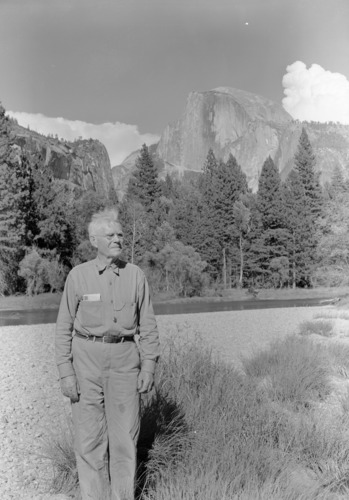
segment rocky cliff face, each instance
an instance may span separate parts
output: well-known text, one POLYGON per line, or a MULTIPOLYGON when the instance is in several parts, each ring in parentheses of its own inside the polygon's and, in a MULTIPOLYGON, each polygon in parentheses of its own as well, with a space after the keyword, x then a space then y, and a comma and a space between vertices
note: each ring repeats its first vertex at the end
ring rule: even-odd
MULTIPOLYGON (((168 172, 173 175, 182 175, 191 171, 201 171, 210 147, 214 152, 215 156, 226 161, 230 153, 234 155, 245 173, 250 187, 256 192, 258 185, 258 179, 263 163, 268 156, 272 157, 281 173, 281 177, 285 179, 293 166, 293 158, 297 148, 302 126, 306 128, 317 159, 316 169, 320 172, 323 183, 331 179, 335 165, 339 166, 347 178, 349 174, 349 126, 334 124, 302 123, 292 120, 291 116, 280 105, 260 96, 236 89, 221 87, 205 92, 192 92, 188 97, 184 112, 180 119, 166 127, 154 154, 155 159, 163 164, 163 175, 168 172)), ((127 179, 133 167, 133 160, 138 154, 133 154, 123 166, 118 167, 122 177, 123 187, 127 185, 127 179)))
POLYGON ((73 185, 71 186, 79 191, 94 190, 99 194, 108 198, 112 195, 114 187, 109 156, 104 145, 96 140, 81 140, 73 142, 60 141, 54 138, 46 137, 22 127, 18 125, 13 125, 13 131, 14 141, 18 148, 41 153, 45 160, 45 164, 52 168, 55 178, 67 181, 73 185))
POLYGON ((208 150, 212 149, 217 158, 227 159, 230 153, 234 155, 246 174, 251 187, 255 189, 258 178, 258 174, 264 161, 269 155, 275 157, 283 131, 292 120, 282 107, 262 97, 235 89, 221 87, 207 92, 193 92, 189 95, 183 117, 174 124, 168 126, 162 135, 158 146, 157 153, 164 161, 168 171, 172 169, 180 171, 182 168, 199 171, 202 169, 208 150))
POLYGON ((116 193, 119 200, 121 200, 127 189, 129 179, 135 167, 136 161, 140 151, 135 151, 128 156, 121 165, 116 166, 112 168, 112 176, 116 193))

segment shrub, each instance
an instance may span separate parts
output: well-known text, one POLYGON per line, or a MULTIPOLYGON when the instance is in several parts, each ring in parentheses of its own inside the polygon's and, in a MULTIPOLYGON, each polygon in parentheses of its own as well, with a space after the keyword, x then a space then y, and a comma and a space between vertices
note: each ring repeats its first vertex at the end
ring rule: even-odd
POLYGON ((45 280, 50 289, 50 292, 59 291, 63 290, 65 281, 68 271, 68 270, 63 264, 59 263, 57 257, 55 260, 51 260, 45 259, 42 260, 42 267, 44 268, 46 280, 45 280))
POLYGON ((311 320, 302 322, 299 326, 299 333, 302 335, 306 335, 317 334, 326 337, 330 337, 333 333, 333 325, 332 321, 326 320, 320 320, 312 321, 311 320))
POLYGON ((313 278, 314 286, 320 287, 323 286, 328 287, 332 287, 349 286, 349 273, 346 265, 343 270, 343 267, 342 261, 340 266, 334 264, 320 267, 315 270, 313 278))
POLYGON ((286 403, 294 409, 308 406, 312 402, 322 399, 330 392, 329 376, 331 372, 328 355, 323 347, 316 344, 309 339, 293 335, 271 344, 269 349, 256 354, 252 359, 244 359, 243 364, 246 374, 254 379, 258 379, 257 383, 263 388, 271 399, 281 403, 286 403))
POLYGON ((204 272, 207 267, 206 261, 202 261, 200 256, 193 247, 187 246, 177 240, 171 243, 166 243, 164 247, 158 252, 147 252, 145 256, 145 263, 146 273, 152 286, 155 291, 160 291, 162 284, 162 289, 168 291, 174 291, 180 296, 188 297, 197 295, 201 295, 202 292, 208 284, 209 280, 208 275, 204 272))
POLYGON ((32 248, 19 264, 19 268, 18 275, 23 277, 26 283, 26 293, 30 296, 49 290, 50 291, 60 291, 63 289, 67 271, 66 267, 59 263, 57 257, 49 259, 42 257, 35 248, 32 248))
POLYGON ((44 287, 47 281, 46 272, 45 268, 43 264, 43 260, 36 249, 34 247, 23 259, 19 264, 19 268, 18 275, 22 277, 26 282, 26 293, 30 296, 44 291, 44 287))

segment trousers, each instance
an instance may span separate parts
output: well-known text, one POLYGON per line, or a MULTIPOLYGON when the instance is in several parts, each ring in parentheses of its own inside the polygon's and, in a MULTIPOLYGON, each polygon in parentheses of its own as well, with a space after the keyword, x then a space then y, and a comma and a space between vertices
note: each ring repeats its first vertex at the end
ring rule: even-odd
POLYGON ((78 402, 72 404, 72 412, 74 432, 74 445, 82 500, 104 500, 109 497, 106 492, 111 491, 111 500, 133 500, 136 465, 136 448, 140 426, 140 417, 139 413, 140 397, 137 391, 137 382, 140 366, 139 350, 134 342, 127 342, 115 344, 94 342, 73 337, 72 344, 73 365, 76 373, 80 396, 78 402))

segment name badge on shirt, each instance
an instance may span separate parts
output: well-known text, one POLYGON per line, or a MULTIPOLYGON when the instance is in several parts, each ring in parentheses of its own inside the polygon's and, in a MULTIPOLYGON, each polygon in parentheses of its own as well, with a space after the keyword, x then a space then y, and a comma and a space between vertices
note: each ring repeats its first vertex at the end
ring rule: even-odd
POLYGON ((101 299, 101 295, 99 294, 84 294, 82 298, 83 301, 100 301, 101 299))

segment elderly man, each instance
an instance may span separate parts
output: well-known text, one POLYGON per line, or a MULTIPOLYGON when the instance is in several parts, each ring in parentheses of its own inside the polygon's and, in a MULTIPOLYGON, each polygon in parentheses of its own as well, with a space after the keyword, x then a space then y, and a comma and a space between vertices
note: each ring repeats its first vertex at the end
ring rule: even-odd
POLYGON ((154 380, 154 372, 159 353, 159 338, 147 281, 142 271, 136 266, 120 260, 123 243, 123 233, 115 210, 106 210, 93 216, 88 229, 91 244, 97 249, 97 257, 72 269, 67 278, 57 320, 55 341, 57 362, 63 394, 71 399, 75 439, 75 449, 82 500, 104 500, 110 483, 112 500, 133 499, 136 462, 136 445, 140 427, 139 404, 140 394, 151 390, 154 380))

